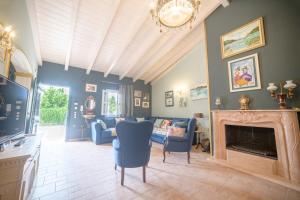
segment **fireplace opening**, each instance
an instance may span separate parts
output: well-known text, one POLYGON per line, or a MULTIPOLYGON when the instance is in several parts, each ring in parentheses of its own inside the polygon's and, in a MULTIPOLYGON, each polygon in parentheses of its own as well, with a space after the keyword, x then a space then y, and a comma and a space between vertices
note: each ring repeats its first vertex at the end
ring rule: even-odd
POLYGON ((256 155, 273 159, 277 159, 277 152, 275 138, 274 129, 272 128, 257 127, 243 126, 229 125, 225 125, 226 139, 226 148, 228 149, 242 152, 256 155))

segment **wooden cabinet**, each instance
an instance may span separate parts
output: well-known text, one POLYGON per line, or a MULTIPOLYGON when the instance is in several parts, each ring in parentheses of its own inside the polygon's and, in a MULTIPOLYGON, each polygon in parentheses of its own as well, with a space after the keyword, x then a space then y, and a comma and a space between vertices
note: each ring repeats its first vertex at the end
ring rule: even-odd
POLYGON ((40 149, 40 140, 35 136, 26 137, 26 140, 24 144, 18 147, 14 147, 13 144, 7 147, 5 151, 0 153, 0 200, 26 200, 30 198, 33 185, 35 181, 39 163, 40 149))

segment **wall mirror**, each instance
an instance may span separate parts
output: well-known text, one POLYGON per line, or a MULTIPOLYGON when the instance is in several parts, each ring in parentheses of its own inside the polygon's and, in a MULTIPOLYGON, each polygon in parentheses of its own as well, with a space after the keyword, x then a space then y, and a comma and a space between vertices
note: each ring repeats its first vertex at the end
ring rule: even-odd
POLYGON ((85 109, 88 111, 93 111, 95 108, 96 104, 95 99, 94 97, 90 95, 90 96, 87 97, 84 104, 85 105, 85 109))

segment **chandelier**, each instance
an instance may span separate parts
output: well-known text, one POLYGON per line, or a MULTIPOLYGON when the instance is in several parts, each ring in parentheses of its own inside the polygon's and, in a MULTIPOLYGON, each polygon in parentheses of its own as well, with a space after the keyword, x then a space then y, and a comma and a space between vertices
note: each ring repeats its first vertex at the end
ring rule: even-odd
POLYGON ((11 26, 3 27, 0 23, 0 47, 5 48, 3 49, 11 50, 12 48, 12 40, 15 36, 15 32, 13 31, 11 26))
POLYGON ((151 12, 152 16, 156 23, 160 28, 160 32, 162 32, 162 26, 163 26, 167 28, 176 28, 189 24, 190 30, 192 27, 192 23, 196 18, 196 13, 198 12, 198 8, 200 4, 200 0, 153 0, 153 4, 151 6, 151 12))

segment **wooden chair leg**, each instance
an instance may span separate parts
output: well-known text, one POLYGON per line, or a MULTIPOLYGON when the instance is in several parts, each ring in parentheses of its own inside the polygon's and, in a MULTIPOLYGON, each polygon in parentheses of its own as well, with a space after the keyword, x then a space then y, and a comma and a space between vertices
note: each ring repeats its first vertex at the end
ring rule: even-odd
POLYGON ((117 170, 117 165, 115 163, 114 169, 117 170))
POLYGON ((123 187, 124 183, 124 177, 125 169, 123 166, 121 169, 121 184, 123 187))
POLYGON ((165 162, 165 152, 166 152, 164 148, 163 153, 163 162, 165 162))
POLYGON ((189 165, 190 163, 190 152, 187 152, 187 159, 189 165))
POLYGON ((146 183, 146 166, 143 166, 143 182, 146 183))

